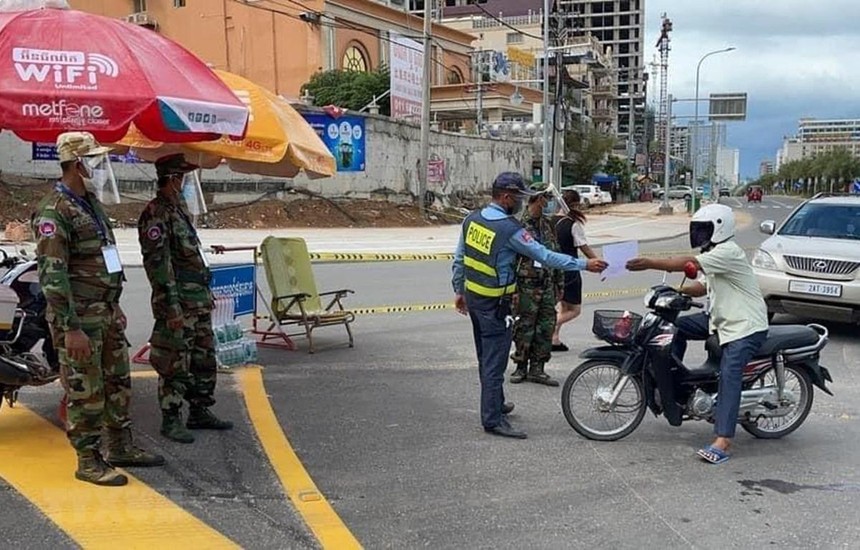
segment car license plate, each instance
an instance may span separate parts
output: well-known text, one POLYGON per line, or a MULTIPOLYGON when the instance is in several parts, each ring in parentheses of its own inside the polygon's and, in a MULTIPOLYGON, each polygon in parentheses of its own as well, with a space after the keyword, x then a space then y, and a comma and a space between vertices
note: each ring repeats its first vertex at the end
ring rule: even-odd
POLYGON ((796 293, 815 295, 834 297, 841 297, 842 293, 842 285, 832 284, 815 283, 800 281, 789 281, 789 291, 796 293))

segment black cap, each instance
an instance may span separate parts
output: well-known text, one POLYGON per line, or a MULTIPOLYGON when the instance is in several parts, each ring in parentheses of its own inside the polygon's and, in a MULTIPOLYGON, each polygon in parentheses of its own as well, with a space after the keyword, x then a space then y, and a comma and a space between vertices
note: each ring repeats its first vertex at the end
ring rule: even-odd
POLYGON ((182 152, 162 157, 155 161, 156 173, 159 178, 170 175, 179 174, 184 174, 196 170, 200 167, 186 161, 182 152))
POLYGON ((503 172, 497 176, 493 183, 493 189, 498 190, 508 190, 517 192, 522 195, 531 195, 538 194, 533 191, 529 190, 522 175, 516 172, 503 172))

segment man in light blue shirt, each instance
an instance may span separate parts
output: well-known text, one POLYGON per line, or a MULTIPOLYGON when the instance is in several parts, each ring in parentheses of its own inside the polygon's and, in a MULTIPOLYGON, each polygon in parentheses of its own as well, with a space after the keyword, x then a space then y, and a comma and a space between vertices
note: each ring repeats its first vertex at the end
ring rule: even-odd
POLYGON ((505 437, 525 439, 526 433, 514 430, 504 416, 513 409, 513 405, 504 403, 503 380, 512 341, 512 299, 516 289, 515 262, 518 254, 528 257, 546 267, 568 271, 581 270, 600 272, 606 268, 606 262, 598 259, 584 260, 550 251, 532 237, 515 217, 522 208, 524 198, 531 193, 521 175, 513 172, 506 172, 499 175, 493 183, 491 203, 483 209, 472 212, 465 220, 454 258, 452 284, 455 294, 455 307, 459 313, 470 316, 478 359, 481 384, 481 420, 486 432, 505 437))

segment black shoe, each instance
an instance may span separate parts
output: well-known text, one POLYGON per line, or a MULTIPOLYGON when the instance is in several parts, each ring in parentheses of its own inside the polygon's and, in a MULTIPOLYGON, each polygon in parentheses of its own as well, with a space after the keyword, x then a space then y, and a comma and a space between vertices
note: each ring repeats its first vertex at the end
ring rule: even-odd
POLYGON ((527 371, 523 368, 517 368, 510 377, 509 381, 513 384, 517 384, 521 383, 525 380, 527 375, 527 371))
POLYGON ((548 375, 544 373, 540 374, 530 374, 525 378, 529 382, 544 385, 552 387, 559 387, 559 382, 548 375))
POLYGON ((503 403, 502 408, 501 410, 502 414, 509 414, 514 410, 515 406, 513 403, 507 402, 508 403, 503 403))
POLYGON ((517 431, 505 421, 496 426, 488 428, 484 428, 485 432, 495 435, 503 437, 519 439, 527 439, 527 435, 523 432, 517 431))
POLYGON ((569 347, 564 344, 565 343, 560 343, 558 344, 553 344, 551 349, 555 352, 565 352, 569 351, 569 347))

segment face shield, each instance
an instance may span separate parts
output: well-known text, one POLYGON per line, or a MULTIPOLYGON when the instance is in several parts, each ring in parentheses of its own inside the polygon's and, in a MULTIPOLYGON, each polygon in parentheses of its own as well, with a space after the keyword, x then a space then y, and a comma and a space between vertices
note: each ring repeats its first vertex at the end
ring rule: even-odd
POLYGON ((90 156, 79 158, 79 162, 84 168, 88 177, 84 177, 84 184, 88 192, 92 193, 102 204, 111 205, 120 203, 120 195, 110 160, 107 154, 90 156))
POLYGON ((553 214, 557 213, 561 213, 562 215, 566 215, 570 213, 570 210, 565 202, 561 193, 555 186, 551 184, 546 191, 551 194, 551 198, 550 203, 554 204, 555 210, 553 214))
POLYGON ((692 221, 690 224, 690 243, 692 248, 704 248, 710 245, 714 230, 714 224, 710 221, 692 221))
POLYGON ((192 216, 199 216, 204 214, 208 211, 203 194, 198 170, 184 174, 181 189, 181 199, 185 204, 188 211, 192 216))

